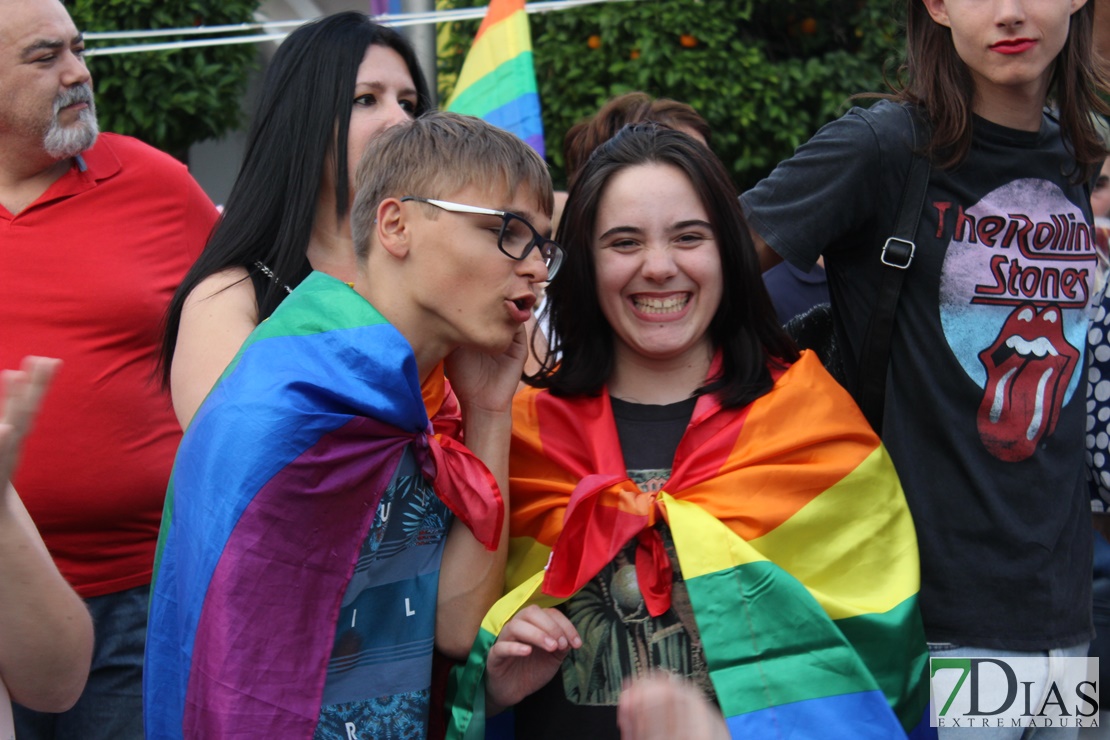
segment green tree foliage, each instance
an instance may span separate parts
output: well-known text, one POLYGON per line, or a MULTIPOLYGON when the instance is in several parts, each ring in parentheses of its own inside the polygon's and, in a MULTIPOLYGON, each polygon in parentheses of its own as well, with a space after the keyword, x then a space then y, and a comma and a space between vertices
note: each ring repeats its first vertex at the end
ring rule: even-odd
MULTIPOLYGON (((893 78, 902 48, 900 1, 888 0, 638 0, 600 4, 530 16, 536 70, 543 115, 548 156, 557 183, 564 181, 562 143, 566 130, 614 95, 636 90, 689 102, 712 127, 712 147, 730 167, 741 190, 751 186, 828 121, 846 111, 852 93, 889 91, 885 79, 893 78)), ((457 22, 441 30, 440 95, 446 101, 479 21, 457 22)), ((485 4, 485 0, 454 0, 453 7, 485 4)))
MULTIPOLYGON (((210 138, 217 138, 241 123, 240 102, 245 92, 249 70, 255 65, 256 47, 252 44, 235 44, 166 51, 89 56, 88 62, 94 81, 100 129, 131 135, 182 158, 191 144, 210 138)), ((76 25, 84 32, 177 28, 251 22, 260 0, 74 0, 68 7, 76 25)), ((204 37, 168 37, 163 38, 88 42, 88 49, 204 37)))

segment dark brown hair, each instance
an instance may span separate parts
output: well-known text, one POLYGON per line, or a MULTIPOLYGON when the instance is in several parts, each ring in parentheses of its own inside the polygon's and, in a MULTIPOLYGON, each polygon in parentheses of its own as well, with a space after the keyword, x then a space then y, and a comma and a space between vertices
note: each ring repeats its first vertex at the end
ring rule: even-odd
MULTIPOLYGON (((972 102, 975 90, 971 73, 956 51, 949 29, 933 20, 922 0, 907 0, 907 40, 906 59, 898 73, 904 84, 893 97, 919 106, 925 111, 933 131, 928 151, 935 164, 946 169, 958 166, 966 157, 971 145, 972 102)), ((1071 15, 1067 40, 1052 66, 1048 98, 1057 107, 1063 137, 1079 166, 1072 175, 1077 180, 1085 179, 1091 167, 1100 167, 1107 151, 1092 122, 1091 112, 1110 113, 1110 109, 1097 92, 1107 86, 1107 73, 1093 51, 1094 0, 1089 1, 1071 15)))
POLYGON ((613 98, 606 102, 595 115, 573 125, 566 133, 563 147, 569 188, 573 183, 592 152, 599 146, 610 139, 627 124, 651 121, 676 129, 688 129, 697 133, 708 143, 710 139, 710 127, 706 120, 688 104, 666 98, 655 99, 642 92, 630 92, 613 98))
POLYGON ((722 354, 721 375, 710 379, 697 393, 714 393, 725 407, 742 407, 763 395, 773 386, 769 366, 797 360, 799 352, 779 324, 763 284, 754 246, 733 184, 722 162, 707 148, 686 134, 650 122, 626 126, 591 155, 571 189, 559 228, 566 255, 564 265, 547 289, 553 341, 540 370, 526 381, 560 396, 597 395, 613 373, 615 360, 614 332, 600 308, 594 258, 594 234, 600 201, 612 176, 626 169, 647 164, 666 164, 681 170, 689 180, 707 212, 720 253, 723 286, 721 302, 707 330, 714 348, 722 354))

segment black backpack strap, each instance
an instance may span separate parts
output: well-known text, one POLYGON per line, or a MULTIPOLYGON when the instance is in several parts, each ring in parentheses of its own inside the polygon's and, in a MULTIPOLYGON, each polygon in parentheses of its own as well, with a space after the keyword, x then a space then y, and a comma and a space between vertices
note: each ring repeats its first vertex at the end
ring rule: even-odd
POLYGON ((860 354, 855 399, 874 430, 881 435, 885 400, 886 383, 893 329, 899 296, 903 281, 912 264, 916 247, 914 241, 920 218, 923 211, 931 167, 928 158, 922 154, 923 144, 926 135, 916 113, 908 106, 903 107, 911 121, 913 136, 912 156, 903 191, 893 234, 885 243, 879 256, 883 266, 880 287, 860 354))

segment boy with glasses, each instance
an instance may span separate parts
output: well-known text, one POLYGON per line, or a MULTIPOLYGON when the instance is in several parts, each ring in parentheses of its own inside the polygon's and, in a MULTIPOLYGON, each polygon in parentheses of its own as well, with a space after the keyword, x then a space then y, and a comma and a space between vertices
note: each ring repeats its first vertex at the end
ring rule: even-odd
POLYGON ((182 442, 167 502, 152 601, 145 680, 148 737, 424 737, 429 715, 432 648, 465 657, 485 612, 501 592, 506 550, 505 505, 511 402, 525 356, 524 326, 536 301, 536 287, 557 271, 563 251, 548 239, 553 192, 544 162, 520 140, 476 119, 438 112, 392 128, 372 141, 359 167, 351 224, 360 268, 352 287, 319 272, 310 275, 252 335, 198 412, 182 442))

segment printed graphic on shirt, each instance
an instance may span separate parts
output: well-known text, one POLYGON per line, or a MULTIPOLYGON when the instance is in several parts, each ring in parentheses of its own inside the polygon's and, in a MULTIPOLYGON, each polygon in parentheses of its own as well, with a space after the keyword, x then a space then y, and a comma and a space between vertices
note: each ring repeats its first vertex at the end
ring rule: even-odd
MULTIPOLYGON (((649 613, 637 582, 636 561, 638 542, 634 539, 578 593, 563 605, 564 612, 578 631, 583 641, 583 647, 570 653, 562 665, 562 677, 567 700, 578 705, 615 706, 618 702, 625 679, 644 675, 656 669, 663 669, 693 680, 710 699, 715 699, 704 652, 669 530, 661 525, 664 544, 673 569, 672 604, 668 611, 653 619, 649 613)), ((663 488, 671 470, 628 471, 630 478, 644 491, 657 491, 663 488)))
POLYGON ((429 691, 416 691, 376 699, 329 706, 327 714, 322 714, 314 736, 314 740, 424 740, 426 733, 425 722, 420 719, 428 717, 429 703, 429 691))
POLYGON ((408 449, 382 498, 341 605, 324 691, 321 714, 315 737, 348 740, 352 738, 422 738, 426 730, 440 560, 451 515, 417 467, 408 449))
POLYGON ((1045 438, 1053 433, 1062 407, 1071 400, 1080 379, 1086 327, 1086 312, 1092 300, 1092 286, 1097 260, 1091 234, 1082 212, 1054 183, 1038 179, 1021 179, 997 189, 966 210, 956 203, 933 202, 939 226, 936 238, 948 241, 940 287, 940 319, 948 343, 966 373, 983 389, 976 421, 981 441, 992 456, 1011 463, 1029 458, 1045 438))
POLYGON ((635 483, 640 490, 650 493, 655 493, 662 490, 670 475, 671 471, 668 467, 659 469, 633 470, 627 471, 630 479, 635 483))

